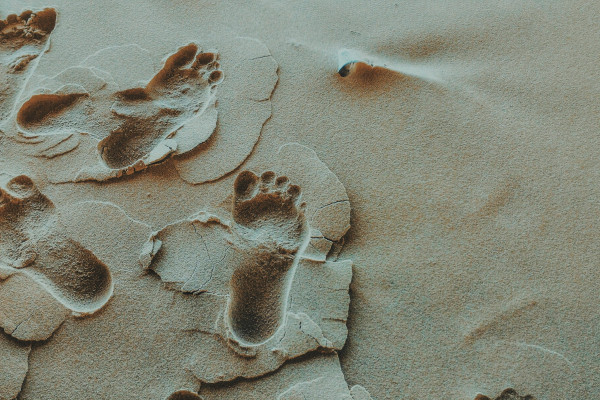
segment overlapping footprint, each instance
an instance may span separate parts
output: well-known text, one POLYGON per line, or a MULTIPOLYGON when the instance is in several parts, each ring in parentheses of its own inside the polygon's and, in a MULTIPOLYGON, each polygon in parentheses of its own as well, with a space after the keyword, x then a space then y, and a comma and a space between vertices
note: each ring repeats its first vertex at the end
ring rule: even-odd
POLYGON ((62 85, 54 90, 48 88, 42 93, 35 94, 22 104, 17 115, 17 124, 23 135, 30 137, 66 135, 88 135, 98 143, 99 163, 89 166, 80 174, 79 179, 108 179, 135 172, 161 160, 184 147, 194 147, 210 136, 216 125, 215 92, 217 86, 223 79, 216 53, 199 51, 198 46, 192 43, 181 48, 167 59, 162 69, 143 87, 120 90, 103 71, 80 67, 70 68, 42 85, 62 85), (176 132, 188 122, 202 117, 204 132, 198 132, 195 138, 183 137, 176 132), (196 140, 193 145, 186 144, 185 140, 196 140))
POLYGON ((53 182, 96 180, 101 181, 128 175, 170 158, 181 177, 191 183, 200 183, 218 178, 239 166, 251 152, 271 111, 269 99, 277 79, 277 65, 263 44, 247 37, 219 41, 222 51, 202 51, 195 42, 181 47, 165 61, 161 68, 156 65, 157 57, 136 45, 110 47, 91 55, 78 66, 72 67, 53 77, 35 76, 30 86, 35 89, 20 103, 12 138, 30 145, 29 154, 50 161, 44 168, 53 182), (122 62, 137 65, 136 72, 123 73, 122 62), (228 60, 237 59, 223 68, 219 65, 222 52, 228 60), (150 77, 141 74, 154 74, 154 78, 137 85, 150 77), (217 102, 220 122, 217 126, 217 102))
POLYGON ((50 35, 55 28, 57 16, 56 11, 50 7, 40 11, 33 12, 29 10, 23 12, 19 15, 11 14, 5 19, 0 21, 0 128, 13 112, 17 100, 42 53, 48 49, 50 35))
MULTIPOLYGON (((50 36, 55 27, 57 16, 53 8, 36 11, 27 10, 18 15, 12 14, 0 21, 0 132, 4 131, 3 126, 15 112, 16 101, 32 73, 42 53, 48 49, 50 36)), ((48 302, 43 295, 37 297, 36 286, 17 277, 4 283, 0 289, 0 323, 8 335, 25 340, 46 339, 61 322, 61 309, 55 307, 45 308, 48 302), (41 320, 34 321, 29 317, 33 311, 48 312, 41 320), (14 301, 17 294, 20 301, 14 301)), ((0 398, 15 398, 19 392, 28 368, 28 358, 31 344, 19 342, 0 333, 0 353, 2 357, 2 364, 0 368, 0 398)), ((0 263, 0 275, 4 274, 2 265, 0 263)), ((0 238, 4 237, 5 233, 0 233, 0 238)))

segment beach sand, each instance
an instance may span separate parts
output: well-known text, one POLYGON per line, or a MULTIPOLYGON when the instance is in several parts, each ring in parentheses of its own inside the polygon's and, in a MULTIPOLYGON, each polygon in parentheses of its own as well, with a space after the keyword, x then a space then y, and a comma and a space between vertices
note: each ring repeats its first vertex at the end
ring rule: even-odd
POLYGON ((599 315, 600 204, 599 68, 600 5, 592 2, 480 1, 291 1, 219 2, 180 0, 83 1, 1 0, 0 7, 0 327, 0 399, 328 399, 585 400, 600 397, 599 315))

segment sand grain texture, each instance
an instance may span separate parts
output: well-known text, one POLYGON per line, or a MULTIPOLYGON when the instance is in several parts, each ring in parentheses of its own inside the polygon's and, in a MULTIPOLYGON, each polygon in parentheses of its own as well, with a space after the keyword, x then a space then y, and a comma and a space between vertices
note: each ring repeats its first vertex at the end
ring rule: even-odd
POLYGON ((600 172, 598 36, 600 4, 576 0, 559 2, 468 0, 340 2, 310 0, 299 2, 266 0, 255 2, 145 1, 1 0, 0 15, 0 398, 27 400, 50 399, 317 399, 417 399, 584 400, 600 398, 599 347, 600 172))

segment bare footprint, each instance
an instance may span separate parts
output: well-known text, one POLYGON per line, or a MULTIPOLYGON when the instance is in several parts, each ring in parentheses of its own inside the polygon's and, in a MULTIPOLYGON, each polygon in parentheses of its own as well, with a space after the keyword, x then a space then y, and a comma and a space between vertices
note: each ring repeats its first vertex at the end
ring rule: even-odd
POLYGON ((56 11, 50 7, 38 12, 25 11, 19 15, 11 14, 4 20, 0 20, 0 121, 6 121, 11 114, 19 93, 23 88, 31 71, 31 63, 35 60, 47 49, 48 39, 56 24, 56 11))
POLYGON ((100 309, 108 300, 112 294, 112 281, 109 269, 90 251, 84 248, 78 243, 62 235, 60 231, 53 203, 39 191, 31 179, 24 175, 13 177, 0 174, 0 263, 4 266, 3 271, 6 275, 21 273, 33 279, 66 307, 77 313, 88 314, 100 309))
POLYGON ((223 205, 231 214, 226 218, 205 210, 171 224, 151 234, 141 250, 139 260, 142 268, 153 271, 168 288, 197 296, 199 301, 220 301, 214 316, 206 316, 206 325, 196 327, 200 332, 213 334, 214 340, 195 353, 189 365, 190 370, 201 382, 210 383, 230 381, 240 378, 255 378, 276 370, 287 361, 315 351, 333 351, 341 349, 346 341, 350 283, 352 276, 352 261, 327 260, 328 248, 319 246, 308 253, 311 239, 320 238, 323 232, 333 240, 344 234, 349 220, 345 215, 346 208, 337 208, 348 203, 345 191, 333 174, 308 149, 296 145, 287 147, 278 155, 288 160, 276 170, 282 171, 278 178, 273 172, 264 172, 260 178, 252 172, 244 171, 237 176, 231 201, 223 205), (295 162, 297 156, 308 165, 299 174, 287 165, 295 162), (301 191, 298 182, 302 184, 302 198, 308 201, 307 206, 299 201, 301 191))
MULTIPOLYGON (((177 141, 170 141, 184 124, 201 115, 214 104, 216 87, 224 78, 217 59, 219 54, 212 52, 201 52, 195 43, 181 48, 167 59, 164 66, 150 81, 146 86, 113 92, 106 91, 106 85, 98 84, 99 89, 93 93, 76 84, 65 85, 59 93, 45 93, 34 95, 20 107, 16 120, 25 133, 48 135, 56 132, 83 133, 88 134, 99 141, 98 152, 105 166, 112 170, 125 170, 129 167, 141 168, 161 160, 177 150, 177 141)), ((93 80, 99 77, 87 78, 93 80)))
POLYGON ((202 400, 202 399, 198 394, 185 390, 181 390, 176 392, 169 396, 167 400, 202 400))
POLYGON ((202 113, 212 100, 212 89, 224 79, 219 66, 216 53, 198 53, 198 48, 194 43, 181 48, 167 60, 163 68, 149 83, 146 87, 126 90, 116 94, 120 100, 112 106, 112 111, 121 121, 118 128, 98 145, 104 162, 111 168, 120 168, 132 165, 138 160, 142 159, 162 141, 182 126, 197 113, 202 113))
POLYGON ((276 177, 274 173, 269 171, 262 174, 260 178, 250 171, 244 171, 237 178, 234 184, 234 203, 233 218, 235 222, 232 228, 236 245, 245 255, 240 258, 241 264, 236 267, 231 278, 230 299, 228 307, 228 320, 233 333, 244 342, 254 344, 263 342, 270 338, 283 323, 287 302, 287 297, 298 255, 306 245, 309 238, 309 231, 304 213, 305 204, 299 204, 300 186, 290 185, 287 177, 276 177))
MULTIPOLYGON (((504 390, 499 396, 494 399, 496 400, 535 400, 535 399, 532 395, 521 396, 513 389, 509 388, 509 389, 504 390)), ((491 400, 490 398, 484 395, 478 395, 475 400, 491 400)))

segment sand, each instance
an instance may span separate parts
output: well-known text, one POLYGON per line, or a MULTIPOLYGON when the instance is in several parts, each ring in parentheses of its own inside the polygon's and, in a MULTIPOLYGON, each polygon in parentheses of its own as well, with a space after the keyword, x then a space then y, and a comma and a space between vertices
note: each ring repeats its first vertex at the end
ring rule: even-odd
POLYGON ((296 2, 265 0, 253 2, 129 1, 1 0, 0 11, 0 399, 328 399, 585 400, 600 397, 598 260, 600 177, 595 168, 600 155, 598 128, 598 5, 589 2, 477 1, 296 2))

